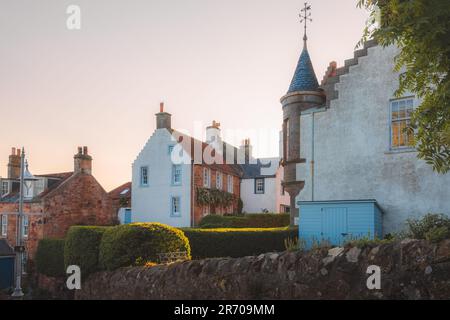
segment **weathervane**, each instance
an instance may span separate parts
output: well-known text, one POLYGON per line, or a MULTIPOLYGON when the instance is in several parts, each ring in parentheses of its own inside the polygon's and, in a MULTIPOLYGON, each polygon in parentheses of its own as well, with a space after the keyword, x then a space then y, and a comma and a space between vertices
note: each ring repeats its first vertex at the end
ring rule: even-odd
POLYGON ((308 38, 307 37, 307 23, 308 21, 312 22, 311 13, 311 5, 309 5, 306 1, 304 4, 304 7, 299 15, 300 19, 301 18, 300 22, 303 23, 304 21, 304 37, 303 37, 305 49, 306 47, 308 38))

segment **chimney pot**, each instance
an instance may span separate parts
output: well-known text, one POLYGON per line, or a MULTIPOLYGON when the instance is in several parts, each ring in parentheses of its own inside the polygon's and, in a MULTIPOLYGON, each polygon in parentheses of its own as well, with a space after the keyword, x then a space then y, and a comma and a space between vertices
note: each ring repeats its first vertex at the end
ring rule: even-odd
POLYGON ((88 148, 89 147, 85 146, 83 148, 83 153, 84 155, 88 155, 88 148))
POLYGON ((20 148, 15 149, 17 150, 17 156, 21 156, 21 152, 20 148))
POLYGON ((164 102, 161 102, 160 105, 160 113, 163 113, 164 111, 164 102))
POLYGON ((78 154, 82 154, 82 147, 78 147, 78 154))
POLYGON ((13 147, 12 146, 11 155, 16 155, 16 149, 17 148, 13 147))

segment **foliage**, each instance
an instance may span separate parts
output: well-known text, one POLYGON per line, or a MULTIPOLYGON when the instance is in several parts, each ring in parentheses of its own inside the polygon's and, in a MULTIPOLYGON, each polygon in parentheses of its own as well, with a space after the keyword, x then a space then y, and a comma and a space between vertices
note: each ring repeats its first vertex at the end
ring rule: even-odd
POLYGON ((181 230, 169 226, 158 223, 133 223, 135 224, 122 225, 110 228, 106 230, 102 238, 99 257, 100 265, 108 270, 113 270, 122 267, 140 265, 149 262, 158 263, 158 254, 162 253, 179 252, 187 252, 187 255, 190 259, 190 248, 188 240, 181 230))
POLYGON ((424 239, 435 242, 448 238, 450 238, 450 218, 443 214, 433 214, 429 213, 421 219, 407 219, 408 231, 408 236, 415 239, 424 239))
POLYGON ((78 265, 82 272, 83 276, 86 276, 100 269, 98 261, 99 255, 99 249, 102 237, 104 233, 109 227, 83 226, 74 226, 69 229, 66 238, 64 253, 64 261, 65 267, 72 265, 78 265))
POLYGON ((361 238, 348 240, 345 244, 345 246, 355 247, 362 248, 360 249, 367 247, 374 247, 379 246, 384 244, 388 244, 393 242, 397 239, 393 237, 387 239, 371 238, 370 236, 366 236, 361 238))
POLYGON ((298 236, 298 228, 286 228, 261 229, 187 229, 182 229, 189 240, 191 246, 193 258, 197 259, 221 257, 242 257, 256 255, 269 252, 276 252, 285 251, 284 240, 288 238, 293 238, 298 236))
POLYGON ((273 228, 284 227, 289 226, 290 222, 290 216, 287 214, 244 214, 246 215, 231 216, 209 215, 205 217, 200 221, 199 226, 202 228, 269 228, 273 228))
POLYGON ((396 59, 395 71, 402 72, 405 68, 406 72, 401 74, 399 88, 395 95, 401 96, 408 91, 414 92, 422 101, 420 107, 414 112, 409 130, 415 133, 415 141, 419 156, 432 166, 434 170, 440 173, 447 173, 450 169, 450 78, 449 74, 450 66, 450 1, 434 0, 358 0, 358 6, 366 8, 371 12, 361 43, 369 38, 373 38, 379 43, 384 46, 395 44, 402 50, 396 59))
POLYGON ((207 205, 225 207, 230 206, 236 198, 235 195, 218 189, 214 189, 202 188, 198 187, 196 192, 197 198, 197 205, 207 205))
POLYGON ((64 253, 65 239, 43 239, 39 241, 36 253, 35 260, 37 272, 48 276, 57 277, 66 276, 64 265, 64 253))
POLYGON ((286 251, 294 252, 295 251, 301 251, 305 250, 306 246, 306 242, 304 239, 300 239, 297 237, 293 237, 295 238, 289 238, 285 239, 284 244, 285 242, 285 247, 286 251))

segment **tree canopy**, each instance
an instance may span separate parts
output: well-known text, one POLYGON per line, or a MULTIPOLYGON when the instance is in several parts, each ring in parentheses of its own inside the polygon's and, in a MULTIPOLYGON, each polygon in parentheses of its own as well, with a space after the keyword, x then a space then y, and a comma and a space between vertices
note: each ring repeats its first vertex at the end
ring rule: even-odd
POLYGON ((374 38, 380 45, 385 46, 395 44, 400 48, 400 52, 396 59, 395 71, 400 72, 400 83, 396 94, 399 98, 407 92, 413 92, 421 100, 421 104, 413 114, 411 125, 408 129, 414 132, 415 142, 419 158, 424 159, 436 172, 443 173, 450 171, 450 79, 449 75, 450 65, 450 1, 446 0, 358 0, 358 6, 369 10, 370 16, 360 44, 370 38, 374 38))

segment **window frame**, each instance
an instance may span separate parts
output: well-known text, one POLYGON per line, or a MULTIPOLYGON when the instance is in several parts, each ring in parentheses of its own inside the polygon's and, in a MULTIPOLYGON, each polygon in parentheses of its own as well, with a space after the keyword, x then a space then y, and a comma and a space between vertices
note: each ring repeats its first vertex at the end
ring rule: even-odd
POLYGON ((173 217, 177 218, 181 217, 181 197, 179 196, 171 196, 170 199, 171 212, 170 216, 173 217), (173 210, 175 209, 174 200, 178 200, 178 211, 173 210))
POLYGON ((140 169, 140 186, 143 187, 148 187, 149 185, 149 174, 148 176, 149 171, 149 167, 147 166, 141 166, 140 169), (145 169, 146 171, 146 183, 144 183, 144 175, 143 173, 145 169))
POLYGON ((233 176, 231 175, 227 175, 227 189, 228 193, 229 193, 233 194, 234 192, 234 185, 233 176))
POLYGON ((8 231, 8 215, 6 214, 2 214, 0 218, 0 225, 1 223, 0 230, 0 236, 3 237, 7 237, 8 231))
POLYGON ((223 188, 223 174, 221 172, 217 171, 216 174, 216 189, 218 190, 222 190, 223 188))
POLYGON ((265 178, 255 178, 254 181, 254 193, 257 194, 265 194, 265 178), (258 181, 262 181, 262 191, 258 190, 258 181))
POLYGON ((210 188, 211 186, 211 172, 209 168, 203 168, 203 186, 206 188, 210 188))
POLYGON ((182 166, 180 165, 172 165, 172 175, 171 180, 172 186, 181 186, 182 184, 182 166), (177 175, 177 169, 179 169, 179 180, 180 181, 176 182, 175 178, 177 175))
MULTIPOLYGON (((394 138, 393 134, 394 122, 399 123, 406 122, 407 125, 411 120, 411 115, 408 116, 408 110, 410 110, 407 106, 408 101, 412 101, 412 107, 411 111, 414 112, 416 107, 415 100, 415 96, 411 96, 407 97, 404 97, 396 99, 391 99, 389 102, 389 150, 392 152, 413 151, 416 148, 412 145, 398 146, 394 146, 394 138), (404 100, 406 105, 405 108, 405 113, 406 113, 405 117, 394 119, 393 116, 394 109, 393 107, 394 103, 399 103, 404 100)), ((400 140, 400 135, 404 133, 399 132, 398 140, 400 140)))
POLYGON ((9 181, 1 181, 0 190, 0 196, 4 196, 9 194, 9 181), (5 190, 6 188, 6 192, 5 190))

